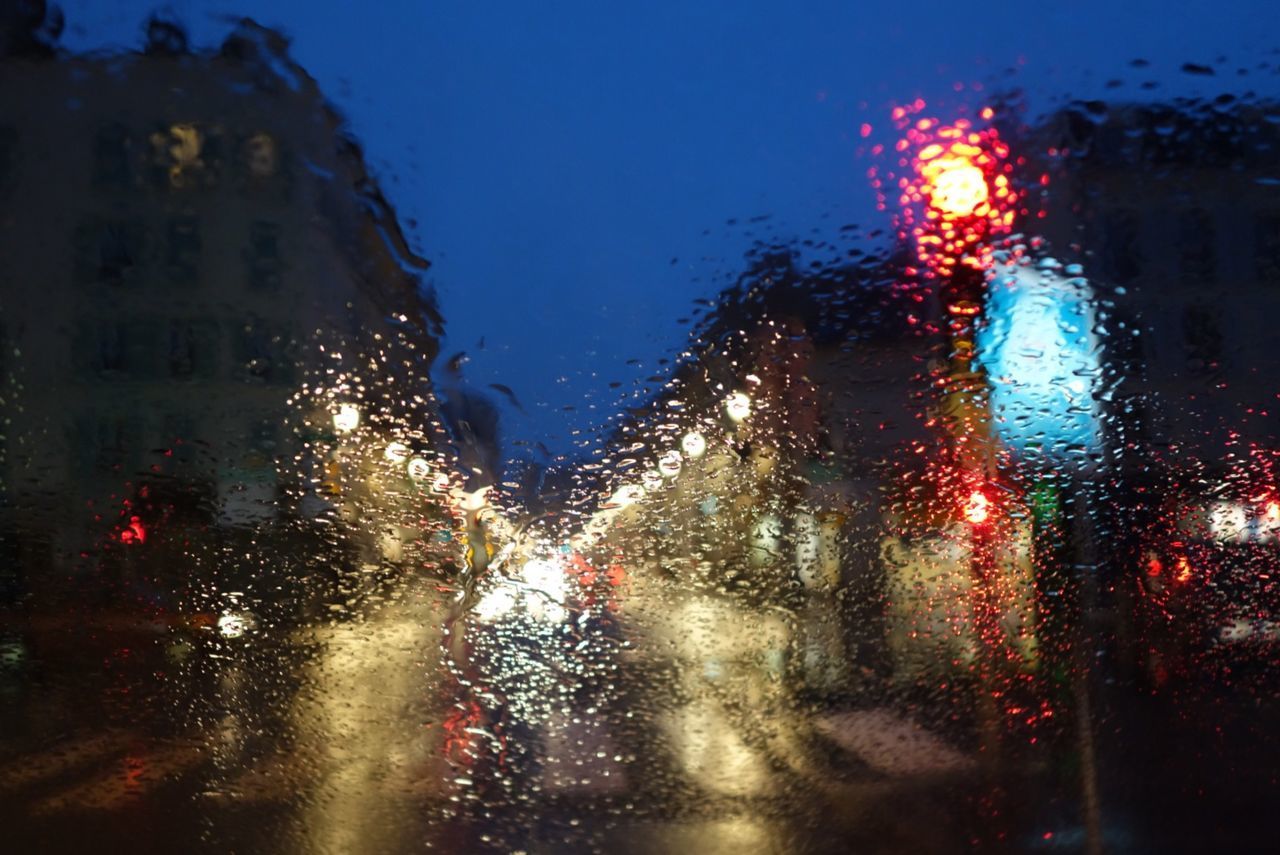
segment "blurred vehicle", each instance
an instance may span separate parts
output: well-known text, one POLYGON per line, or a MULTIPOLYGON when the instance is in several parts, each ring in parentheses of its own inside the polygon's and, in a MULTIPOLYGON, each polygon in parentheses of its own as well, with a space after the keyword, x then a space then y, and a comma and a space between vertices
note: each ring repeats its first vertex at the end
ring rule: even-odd
POLYGON ((1137 578, 1136 628, 1147 675, 1155 686, 1210 670, 1225 678, 1249 664, 1267 670, 1278 661, 1280 634, 1280 499, 1237 491, 1212 497, 1184 496, 1167 501, 1143 533, 1137 578))

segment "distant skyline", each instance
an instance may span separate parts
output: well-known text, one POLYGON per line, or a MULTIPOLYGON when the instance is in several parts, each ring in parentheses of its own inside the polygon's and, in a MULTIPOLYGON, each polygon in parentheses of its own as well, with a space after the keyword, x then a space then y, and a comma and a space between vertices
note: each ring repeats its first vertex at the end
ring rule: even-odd
POLYGON ((756 236, 837 239, 840 225, 887 229, 888 216, 875 211, 861 124, 872 125, 871 142, 889 142, 888 109, 919 97, 945 108, 981 106, 993 88, 1022 88, 1037 111, 1082 96, 1112 101, 1251 91, 1274 98, 1280 88, 1266 2, 1081 2, 1043 7, 1024 3, 953 4, 877 5, 825 2, 794 7, 760 2, 609 4, 579 0, 532 5, 423 2, 352 4, 330 0, 190 0, 159 5, 137 0, 68 0, 63 44, 73 50, 136 48, 147 16, 158 7, 184 23, 198 49, 220 44, 235 17, 250 16, 293 37, 293 55, 345 115, 418 251, 429 259, 448 334, 442 354, 467 351, 466 377, 474 387, 509 386, 524 406, 518 410, 500 394, 508 452, 539 441, 557 453, 571 450, 575 432, 600 427, 620 398, 684 345, 691 303, 719 292, 756 236), (1185 62, 1215 70, 1213 75, 1184 73, 1185 62))

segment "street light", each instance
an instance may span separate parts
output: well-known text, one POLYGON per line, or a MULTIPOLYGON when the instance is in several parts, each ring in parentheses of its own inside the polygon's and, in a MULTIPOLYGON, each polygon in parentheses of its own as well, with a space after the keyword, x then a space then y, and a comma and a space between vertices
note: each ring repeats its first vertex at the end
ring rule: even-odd
POLYGON ((733 422, 738 423, 746 420, 751 414, 751 402, 749 396, 742 392, 734 392, 725 400, 725 409, 728 416, 733 422))
POLYGON ((335 430, 341 433, 349 433, 355 430, 359 426, 361 418, 360 410, 356 405, 349 403, 343 403, 333 415, 333 423, 335 430))
POLYGON ((681 447, 685 454, 691 459, 698 459, 705 453, 706 447, 706 441, 703 435, 696 431, 691 431, 684 436, 681 443, 681 447))
POLYGON ((412 481, 419 482, 424 480, 430 475, 430 465, 427 460, 421 457, 414 457, 408 461, 406 468, 407 475, 412 481))
POLYGON ((673 449, 668 451, 661 456, 658 462, 658 471, 664 476, 670 478, 674 478, 680 473, 683 463, 681 455, 679 451, 673 449))

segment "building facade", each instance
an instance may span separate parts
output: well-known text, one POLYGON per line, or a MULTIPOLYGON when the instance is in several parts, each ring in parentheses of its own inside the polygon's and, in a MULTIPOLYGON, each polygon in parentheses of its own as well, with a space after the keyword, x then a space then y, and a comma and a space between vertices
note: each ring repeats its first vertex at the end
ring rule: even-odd
POLYGON ((153 20, 144 52, 72 57, 53 51, 18 51, 0 60, 0 256, 0 340, 4 426, 0 455, 5 530, 27 566, 74 563, 105 534, 130 539, 128 507, 140 501, 139 488, 182 492, 210 524, 250 524, 271 518, 315 493, 332 461, 321 446, 337 406, 356 401, 374 432, 413 426, 420 446, 431 445, 434 404, 428 372, 441 332, 441 318, 422 278, 428 264, 412 252, 344 124, 305 71, 289 58, 283 36, 245 20, 215 52, 188 51, 180 30, 153 20))
POLYGON ((1119 371, 1118 419, 1133 441, 1151 449, 1220 457, 1230 433, 1266 442, 1280 425, 1260 412, 1272 409, 1276 392, 1271 322, 1280 306, 1280 201, 1276 191, 1275 152, 1280 140, 1280 112, 1274 104, 1244 102, 1225 95, 1215 100, 1141 105, 1073 104, 1028 130, 1023 147, 1032 157, 1031 171, 1048 175, 1043 217, 1032 228, 1065 257, 1082 260, 1085 276, 1101 284, 1099 298, 1114 304, 1105 342, 1108 358, 1119 371))

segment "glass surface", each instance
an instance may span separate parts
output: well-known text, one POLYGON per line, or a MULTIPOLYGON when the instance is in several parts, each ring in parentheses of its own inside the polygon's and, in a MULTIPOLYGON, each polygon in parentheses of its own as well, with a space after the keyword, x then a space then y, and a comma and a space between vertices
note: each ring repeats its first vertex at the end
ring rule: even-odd
POLYGON ((0 830, 12 852, 1270 852, 1280 756, 1280 372, 1271 325, 1280 309, 1280 86, 1266 3, 987 5, 550 4, 131 2, 0 0, 0 830))

